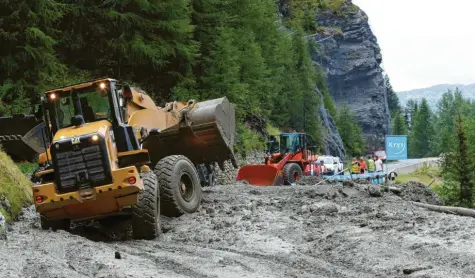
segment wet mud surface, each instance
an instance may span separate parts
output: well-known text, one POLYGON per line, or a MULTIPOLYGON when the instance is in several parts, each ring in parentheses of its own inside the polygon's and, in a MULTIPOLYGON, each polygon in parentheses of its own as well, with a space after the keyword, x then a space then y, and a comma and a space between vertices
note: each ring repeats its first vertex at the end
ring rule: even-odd
MULTIPOLYGON (((174 219, 162 217, 162 237, 152 241, 138 241, 131 239, 127 220, 119 219, 104 222, 78 223, 71 232, 40 230, 38 217, 31 208, 25 211, 21 220, 9 228, 6 240, 0 240, 0 277, 473 277, 475 273, 475 219, 428 211, 414 206, 399 196, 370 186, 351 183, 346 185, 329 185, 256 188, 248 185, 220 186, 204 189, 202 206, 197 213, 174 219)), ((425 190, 411 190, 411 196, 425 190)))

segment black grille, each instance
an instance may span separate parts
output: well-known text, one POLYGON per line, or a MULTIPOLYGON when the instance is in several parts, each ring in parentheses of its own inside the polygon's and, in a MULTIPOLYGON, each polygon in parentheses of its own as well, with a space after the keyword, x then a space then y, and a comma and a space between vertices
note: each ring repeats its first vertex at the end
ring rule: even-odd
POLYGON ((105 142, 101 136, 99 142, 92 142, 89 135, 79 139, 81 143, 73 145, 71 140, 65 140, 61 142, 52 144, 52 154, 55 161, 55 171, 56 183, 58 191, 62 193, 76 191, 80 189, 108 184, 112 182, 109 160, 107 158, 107 152, 105 146, 105 142))

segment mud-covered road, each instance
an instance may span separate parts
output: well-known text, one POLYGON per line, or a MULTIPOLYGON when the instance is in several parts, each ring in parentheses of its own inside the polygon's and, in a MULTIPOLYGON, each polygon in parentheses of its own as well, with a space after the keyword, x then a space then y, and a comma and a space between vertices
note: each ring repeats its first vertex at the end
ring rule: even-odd
POLYGON ((11 227, 6 241, 0 241, 0 277, 475 277, 475 219, 426 211, 390 193, 384 193, 384 197, 370 197, 366 186, 339 186, 335 185, 256 188, 244 185, 222 186, 205 189, 203 203, 199 212, 176 219, 162 219, 163 237, 154 241, 135 241, 128 238, 126 228, 97 226, 79 226, 72 233, 61 231, 57 232, 40 230, 37 215, 30 210, 24 213, 23 219, 11 227), (114 258, 117 251, 120 259, 114 258))

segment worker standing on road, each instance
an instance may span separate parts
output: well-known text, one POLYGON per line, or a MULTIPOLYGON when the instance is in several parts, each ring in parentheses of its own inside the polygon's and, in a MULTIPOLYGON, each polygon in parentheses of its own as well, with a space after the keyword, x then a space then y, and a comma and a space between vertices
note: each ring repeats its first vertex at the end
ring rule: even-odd
POLYGON ((356 158, 353 158, 353 160, 351 166, 351 174, 359 174, 360 172, 360 164, 356 158))
POLYGON ((374 173, 376 170, 376 165, 374 160, 373 157, 369 156, 368 159, 368 172, 370 173, 374 173))
POLYGON ((322 161, 324 160, 320 161, 320 165, 318 165, 317 170, 317 174, 318 176, 322 176, 328 173, 328 171, 325 165, 324 166, 324 161, 322 161))
POLYGON ((367 166, 365 162, 363 157, 360 157, 360 162, 359 160, 360 166, 360 174, 365 174, 366 169, 367 171, 367 166))
POLYGON ((383 170, 383 163, 380 157, 376 157, 375 165, 376 167, 376 172, 382 172, 383 170))

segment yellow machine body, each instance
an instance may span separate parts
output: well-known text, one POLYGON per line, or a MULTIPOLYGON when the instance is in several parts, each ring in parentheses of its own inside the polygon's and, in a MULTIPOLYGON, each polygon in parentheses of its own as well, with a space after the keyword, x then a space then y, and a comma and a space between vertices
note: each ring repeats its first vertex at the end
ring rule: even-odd
MULTIPOLYGON (((138 88, 129 87, 132 96, 125 104, 125 123, 133 128, 137 138, 141 143, 141 149, 124 152, 118 152, 113 139, 113 132, 112 123, 107 120, 102 120, 64 128, 57 130, 48 149, 39 155, 40 165, 49 162, 55 164, 51 153, 56 143, 62 140, 72 140, 77 137, 92 134, 98 134, 104 138, 112 177, 112 183, 81 190, 65 193, 58 192, 55 182, 58 178, 59 173, 55 173, 53 169, 36 172, 36 177, 41 178, 49 175, 49 180, 33 187, 33 193, 36 210, 49 219, 53 220, 68 219, 75 220, 100 218, 118 213, 122 208, 136 204, 139 191, 144 187, 139 173, 148 171, 162 158, 169 155, 181 154, 186 156, 195 164, 216 162, 221 165, 225 161, 229 159, 235 164, 233 149, 235 128, 234 115, 234 105, 230 103, 224 98, 202 102, 190 101, 186 103, 178 102, 167 103, 164 108, 156 106, 151 97, 138 88)), ((45 92, 47 97, 50 93, 60 94, 106 82, 116 81, 112 79, 102 79, 45 92)))

